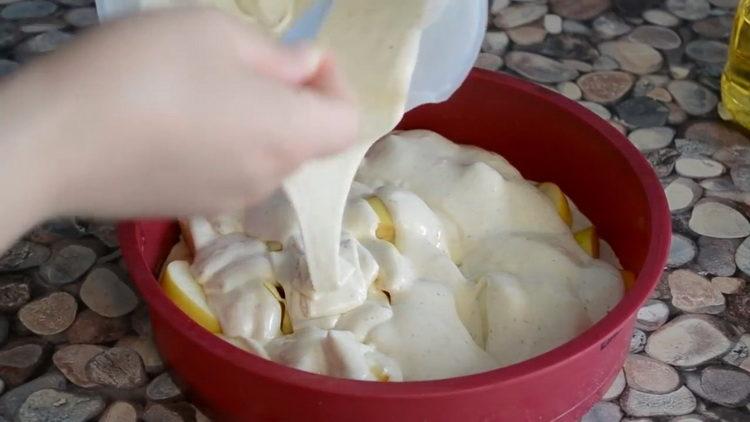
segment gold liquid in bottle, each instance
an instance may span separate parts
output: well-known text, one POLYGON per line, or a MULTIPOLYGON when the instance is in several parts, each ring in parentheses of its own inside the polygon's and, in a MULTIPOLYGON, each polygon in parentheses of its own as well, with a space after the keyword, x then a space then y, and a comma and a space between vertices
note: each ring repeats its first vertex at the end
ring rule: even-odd
POLYGON ((723 105, 735 121, 750 130, 750 0, 741 0, 738 4, 732 32, 729 43, 728 59, 722 77, 721 85, 723 105))

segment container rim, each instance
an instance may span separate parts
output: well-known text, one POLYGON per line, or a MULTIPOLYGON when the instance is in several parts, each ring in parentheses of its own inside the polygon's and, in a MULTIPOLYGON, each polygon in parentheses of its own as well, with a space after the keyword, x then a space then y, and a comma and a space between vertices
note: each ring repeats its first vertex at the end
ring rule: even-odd
POLYGON ((624 136, 608 123, 573 101, 528 82, 507 75, 476 69, 471 72, 469 79, 488 81, 553 104, 592 128, 617 149, 635 172, 648 203, 648 220, 650 237, 644 262, 633 288, 606 316, 574 339, 542 355, 508 366, 477 374, 440 380, 387 383, 342 379, 305 372, 270 361, 238 348, 203 329, 175 306, 164 294, 142 255, 143 247, 142 221, 121 222, 118 229, 122 253, 136 285, 150 309, 176 329, 189 334, 196 346, 220 359, 230 361, 237 369, 262 379, 271 380, 275 383, 329 394, 387 399, 425 397, 436 397, 481 391, 499 383, 522 382, 527 377, 551 370, 590 348, 603 348, 622 330, 628 319, 646 301, 660 279, 668 254, 671 236, 671 218, 661 184, 651 167, 641 154, 624 136))

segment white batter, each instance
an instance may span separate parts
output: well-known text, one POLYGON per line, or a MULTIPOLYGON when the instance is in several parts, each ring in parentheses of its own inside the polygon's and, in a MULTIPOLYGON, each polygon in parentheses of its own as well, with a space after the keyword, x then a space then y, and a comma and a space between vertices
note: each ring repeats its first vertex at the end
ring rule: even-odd
MULTIPOLYGON (((440 3, 423 0, 337 0, 320 36, 320 44, 334 51, 361 104, 360 145, 339 156, 307 165, 285 183, 285 191, 244 215, 224 216, 216 220, 193 219, 190 232, 197 251, 192 269, 204 288, 210 306, 219 319, 225 336, 241 347, 278 362, 312 372, 364 380, 426 380, 475 373, 521 361, 564 343, 597 321, 622 297, 622 282, 615 267, 590 258, 580 249, 548 200, 501 157, 477 149, 459 147, 431 132, 414 132, 390 135, 374 147, 360 168, 362 156, 376 140, 393 129, 403 113, 422 28, 440 3), (365 198, 380 197, 394 220, 396 237, 394 245, 375 236, 380 219, 365 198), (356 184, 351 181, 360 166, 356 184)), ((217 4, 279 34, 308 1, 198 0, 217 4)))
POLYGON ((360 106, 361 123, 358 145, 341 155, 308 164, 284 183, 285 189, 298 215, 309 275, 298 284, 302 296, 296 301, 305 317, 321 317, 333 315, 361 304, 367 297, 367 287, 360 278, 348 276, 348 264, 342 255, 347 251, 340 250, 341 226, 346 198, 355 173, 365 153, 376 140, 393 129, 403 115, 410 79, 415 65, 427 0, 383 0, 375 2, 368 0, 340 0, 335 2, 318 40, 319 44, 335 53, 342 73, 346 75, 360 106))
MULTIPOLYGON (((205 231, 192 268, 203 285, 210 306, 220 321, 224 334, 246 349, 283 364, 318 373, 365 380, 421 380, 446 378, 485 371, 515 363, 545 352, 568 341, 602 318, 622 298, 623 286, 615 258, 610 253, 611 264, 589 257, 579 246, 547 197, 499 156, 473 147, 459 146, 428 130, 392 133, 374 145, 360 167, 347 201, 341 249, 343 276, 365 286, 366 298, 362 303, 345 295, 320 303, 333 315, 312 318, 300 310, 307 278, 304 253, 298 243, 298 227, 291 206, 282 193, 260 207, 248 211, 244 220, 230 217, 214 221, 194 219, 192 232, 205 231), (366 199, 380 197, 392 217, 396 233, 393 243, 378 238, 376 232, 381 220, 366 199), (262 239, 282 239, 283 251, 269 251, 262 239), (281 331, 284 307, 290 319, 293 333, 281 331), (279 300, 277 286, 284 291, 285 299, 279 300)), ((577 229, 591 224, 576 212, 577 229)))

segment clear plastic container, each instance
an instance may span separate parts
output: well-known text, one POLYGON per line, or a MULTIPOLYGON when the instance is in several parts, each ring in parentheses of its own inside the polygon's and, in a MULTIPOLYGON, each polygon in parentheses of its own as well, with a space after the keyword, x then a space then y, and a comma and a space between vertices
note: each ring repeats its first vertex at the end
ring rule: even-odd
MULTIPOLYGON (((480 49, 485 32, 487 22, 488 0, 448 0, 441 15, 425 30, 420 46, 420 50, 410 89, 407 111, 423 104, 441 102, 449 98, 463 82, 472 68, 480 49)), ((113 19, 137 12, 140 6, 139 0, 96 0, 99 16, 102 21, 113 19)), ((179 0, 172 0, 172 4, 178 4, 179 0)), ((184 0, 186 4, 190 1, 184 0)))

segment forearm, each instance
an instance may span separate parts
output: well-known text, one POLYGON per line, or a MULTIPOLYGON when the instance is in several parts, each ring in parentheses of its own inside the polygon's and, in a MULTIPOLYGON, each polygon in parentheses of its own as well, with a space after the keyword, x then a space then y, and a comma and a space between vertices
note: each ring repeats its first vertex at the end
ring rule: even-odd
POLYGON ((0 253, 5 250, 26 231, 38 222, 54 214, 54 166, 48 163, 39 147, 41 137, 49 137, 52 133, 48 128, 52 122, 53 118, 41 103, 40 87, 29 80, 33 75, 25 74, 0 83, 0 191, 2 199, 2 213, 0 217, 0 253))
POLYGON ((357 110, 330 58, 311 48, 288 49, 236 19, 210 9, 186 9, 136 16, 90 30, 58 51, 27 64, 10 79, 0 80, 0 249, 5 248, 25 231, 48 216, 81 215, 113 218, 214 214, 260 202, 303 162, 339 152, 356 140, 357 110))
MULTIPOLYGON (((2 217, 0 215, 0 254, 6 250, 22 235, 35 224, 47 217, 46 206, 42 200, 35 191, 33 186, 27 187, 26 181, 21 181, 25 176, 20 176, 4 169, 0 171, 0 189, 3 193, 2 217)), ((6 163, 5 156, 0 161, 5 168, 6 163)), ((25 180, 33 183, 29 178, 25 180)))

